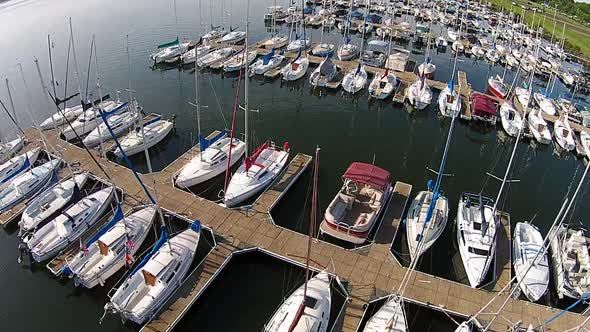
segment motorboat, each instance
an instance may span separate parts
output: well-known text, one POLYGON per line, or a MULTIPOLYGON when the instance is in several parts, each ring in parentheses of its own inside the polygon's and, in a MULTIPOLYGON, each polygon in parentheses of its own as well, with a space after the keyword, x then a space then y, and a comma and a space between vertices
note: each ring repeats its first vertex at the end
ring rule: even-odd
POLYGON ((80 236, 95 224, 110 207, 110 203, 115 194, 115 187, 109 186, 83 198, 78 202, 68 208, 54 219, 43 226, 34 231, 31 236, 23 239, 34 261, 39 263, 55 256, 63 249, 80 238, 80 236))
POLYGON ((309 61, 307 57, 301 57, 299 56, 281 69, 282 79, 286 81, 293 81, 297 80, 301 78, 306 74, 309 67, 309 61))
POLYGON ((7 161, 0 165, 0 188, 4 187, 7 184, 14 178, 30 169, 35 162, 36 162, 40 152, 40 148, 36 147, 31 150, 24 153, 20 155, 13 157, 7 161))
POLYGON ((550 274, 548 260, 543 244, 544 240, 537 227, 529 223, 518 222, 515 227, 513 239, 512 258, 514 270, 518 285, 525 296, 532 302, 536 302, 547 292, 550 274))
POLYGON ((449 211, 447 197, 440 195, 436 195, 436 202, 432 203, 434 193, 431 191, 420 191, 411 203, 406 221, 406 235, 410 257, 412 261, 417 259, 433 245, 440 236, 446 227, 449 211), (431 215, 430 220, 427 220, 429 212, 431 215))
POLYGON ((496 77, 489 77, 487 81, 488 89, 492 94, 501 99, 505 99, 508 93, 508 89, 506 84, 504 82, 503 78, 502 78, 498 75, 494 76, 496 77))
POLYGON ((549 144, 551 141, 551 134, 546 121, 544 119, 541 114, 541 110, 539 108, 528 113, 528 121, 527 121, 529 129, 537 141, 542 144, 549 144))
POLYGON ((388 98, 392 94, 398 83, 395 74, 386 70, 383 75, 379 74, 375 74, 374 77, 369 86, 369 93, 370 97, 382 100, 388 98))
POLYGON ((188 272, 194 258, 201 235, 201 225, 199 221, 195 221, 188 229, 168 239, 168 234, 165 226, 162 226, 161 236, 148 254, 131 272, 129 276, 116 291, 105 306, 105 312, 119 313, 124 319, 140 325, 157 313, 166 302, 171 294, 180 286, 188 272))
POLYGON ((541 110, 545 113, 549 115, 556 115, 557 111, 555 106, 551 98, 546 97, 544 94, 538 92, 533 94, 533 97, 536 103, 541 110))
POLYGON ((337 67, 332 60, 328 57, 326 57, 312 73, 309 78, 311 86, 318 87, 323 87, 334 79, 338 73, 337 67))
POLYGON ((574 137, 574 133, 569 123, 567 115, 560 117, 555 121, 553 134, 558 145, 562 148, 567 151, 572 151, 576 145, 574 137))
POLYGON ((458 116, 461 112, 462 105, 462 101, 458 91, 448 85, 440 92, 438 99, 438 106, 440 113, 446 117, 454 117, 458 116))
POLYGON ((19 226, 19 236, 24 236, 28 233, 34 232, 38 227, 42 226, 48 221, 52 220, 59 215, 70 205, 82 197, 81 189, 86 183, 89 175, 85 172, 76 174, 72 177, 67 178, 50 187, 39 195, 27 205, 23 212, 21 219, 18 224, 19 226))
POLYGON ((84 112, 83 105, 77 105, 77 106, 66 108, 63 110, 58 111, 42 122, 39 127, 43 130, 46 130, 55 128, 73 121, 84 112))
POLYGON ((220 39, 221 43, 232 44, 236 44, 243 41, 246 37, 246 32, 242 31, 234 30, 226 34, 220 39))
POLYGON ((517 136, 519 131, 523 124, 523 119, 520 113, 515 110, 511 103, 507 102, 503 102, 500 107, 500 115, 501 121, 503 128, 510 136, 515 137, 517 136))
POLYGON ((252 155, 247 157, 232 177, 227 187, 224 197, 224 203, 226 207, 236 207, 241 203, 257 195, 269 186, 276 178, 281 173, 287 162, 290 149, 286 141, 282 148, 276 146, 268 141, 256 149, 252 155))
POLYGON ((23 148, 25 142, 24 138, 19 136, 15 139, 12 140, 5 143, 0 144, 0 163, 3 163, 7 161, 11 158, 23 148))
POLYGON ((256 59, 257 55, 257 50, 247 52, 246 58, 244 55, 244 50, 234 55, 226 61, 224 62, 223 67, 224 72, 233 72, 238 71, 244 68, 246 64, 250 64, 256 59))
POLYGON ((100 113, 102 112, 107 119, 113 115, 125 112, 128 110, 128 102, 123 103, 110 101, 106 101, 99 105, 93 106, 93 107, 84 111, 75 121, 71 122, 71 126, 66 126, 63 131, 62 134, 66 140, 71 140, 78 137, 81 137, 91 132, 103 122, 103 118, 100 113))
POLYGON ((280 306, 274 313, 269 321, 263 326, 263 332, 302 331, 327 332, 330 315, 331 305, 331 299, 330 276, 325 272, 321 272, 307 282, 307 285, 302 285, 287 297, 280 306))
POLYGON ((130 110, 128 111, 110 116, 105 123, 104 121, 100 124, 83 139, 83 144, 88 147, 91 148, 105 142, 112 141, 115 137, 119 137, 128 132, 139 120, 139 112, 130 110), (109 131, 109 126, 113 132, 109 131))
POLYGON ((229 163, 230 168, 242 158, 245 152, 245 143, 237 138, 231 139, 225 131, 210 139, 200 138, 199 144, 201 151, 191 158, 189 162, 183 166, 176 177, 175 182, 176 186, 183 188, 189 188, 213 178, 223 173, 227 170, 231 146, 231 160, 229 163))
POLYGON ((352 69, 347 73, 345 74, 341 84, 343 89, 347 92, 353 94, 357 93, 365 87, 367 80, 367 73, 365 69, 364 65, 360 64, 356 68, 352 69))
POLYGON ((177 38, 175 46, 173 45, 161 48, 158 52, 151 54, 150 58, 155 64, 159 64, 173 59, 179 57, 184 53, 187 52, 190 45, 190 42, 179 43, 177 38))
POLYGON ((348 168, 342 177, 343 185, 326 209, 324 219, 320 225, 320 232, 353 244, 364 244, 372 229, 378 226, 391 197, 392 189, 389 172, 379 167, 369 164, 354 161, 348 168))
POLYGON ((5 185, 3 189, 0 192, 0 214, 1 214, 9 210, 25 200, 33 196, 41 190, 49 185, 53 179, 58 167, 62 164, 62 159, 53 159, 41 165, 31 169, 21 174, 5 185))
POLYGON ((406 98, 410 104, 414 107, 419 110, 423 110, 431 103, 432 99, 432 93, 431 89, 426 82, 424 77, 416 81, 409 86, 406 90, 406 98))
POLYGON ((228 58, 234 54, 234 49, 230 47, 221 48, 211 52, 197 59, 197 66, 200 68, 205 68, 210 66, 221 62, 228 58))
POLYGON ((111 276, 125 266, 131 266, 134 261, 134 257, 145 240, 151 228, 157 213, 157 206, 144 206, 127 216, 123 216, 122 210, 117 210, 114 217, 92 238, 84 246, 74 257, 68 260, 67 265, 63 270, 69 276, 74 278, 75 284, 89 289, 105 283, 111 276))
POLYGON ((128 157, 144 151, 144 148, 148 149, 154 146, 164 139, 170 132, 174 126, 173 122, 166 120, 164 120, 159 117, 144 125, 143 129, 137 128, 125 136, 120 141, 121 149, 117 146, 114 151, 114 153, 117 157, 122 158, 124 152, 128 157))
POLYGON ((457 240, 461 259, 467 275, 470 286, 473 288, 480 286, 485 279, 492 262, 494 260, 496 248, 496 234, 498 225, 493 209, 494 201, 490 198, 480 195, 482 194, 463 192, 460 197, 456 218, 457 236, 457 240))
POLYGON ((387 53, 388 43, 384 41, 378 40, 372 40, 368 42, 367 49, 364 50, 361 55, 361 62, 366 65, 379 68, 383 67, 387 59, 388 54, 387 53))
POLYGON ((582 227, 565 224, 560 224, 555 231, 550 242, 552 269, 554 280, 554 284, 559 300, 565 297, 578 300, 590 292, 590 257, 589 253, 590 237, 587 230, 582 227))
POLYGON ((362 332, 408 332, 408 327, 405 311, 403 307, 403 302, 401 297, 396 294, 392 294, 383 305, 367 322, 362 332))
POLYGON ((253 64, 250 68, 252 74, 262 75, 268 71, 277 67, 281 65, 285 57, 283 54, 275 54, 273 49, 271 52, 260 58, 255 62, 253 64))
POLYGON ((497 104, 496 100, 491 97, 487 95, 478 93, 476 94, 472 94, 471 102, 472 106, 472 119, 476 120, 491 124, 495 124, 497 121, 497 112, 498 114, 497 104))

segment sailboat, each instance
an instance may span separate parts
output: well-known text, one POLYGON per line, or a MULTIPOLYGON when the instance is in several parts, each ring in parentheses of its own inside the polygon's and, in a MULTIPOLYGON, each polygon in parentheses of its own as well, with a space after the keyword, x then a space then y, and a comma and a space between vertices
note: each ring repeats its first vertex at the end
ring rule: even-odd
POLYGON ((408 328, 405 312, 403 308, 403 303, 400 297, 396 295, 390 295, 385 304, 368 320, 362 332, 406 332, 408 328))
POLYGON ((128 103, 115 102, 111 101, 104 101, 102 103, 84 111, 79 117, 63 130, 62 134, 66 140, 72 140, 78 136, 81 137, 91 132, 103 122, 99 109, 100 108, 107 118, 113 115, 122 113, 128 111, 128 103))
POLYGON ((349 93, 354 94, 358 92, 365 87, 367 80, 367 73, 363 64, 359 62, 357 68, 352 69, 347 73, 345 75, 342 82, 342 86, 345 91, 349 93))
POLYGON ((549 115, 555 115, 557 112, 556 108, 551 98, 546 97, 544 94, 538 92, 533 94, 533 97, 539 108, 545 113, 549 115))
POLYGON ((360 51, 358 45, 352 44, 350 43, 351 39, 350 36, 351 16, 353 4, 353 1, 350 1, 350 5, 348 14, 346 17, 344 24, 344 36, 341 44, 338 49, 337 53, 338 59, 342 61, 346 61, 354 59, 360 55, 360 51))
POLYGON ((83 105, 77 105, 77 106, 66 108, 63 111, 61 110, 53 114, 45 120, 40 124, 40 128, 43 130, 53 129, 65 124, 69 121, 73 121, 84 112, 83 105))
POLYGON ((234 54, 234 49, 231 47, 224 47, 226 48, 221 48, 206 54, 202 57, 199 57, 197 61, 197 66, 200 68, 205 68, 210 66, 221 62, 228 58, 234 54))
POLYGON ((307 57, 301 57, 301 51, 299 51, 297 57, 288 64, 281 69, 282 79, 286 81, 293 81, 297 80, 301 78, 306 74, 309 67, 309 61, 307 57))
POLYGON ((148 150, 160 142, 170 133, 174 126, 173 122, 158 117, 153 120, 132 131, 121 139, 120 144, 120 148, 117 146, 113 152, 117 157, 122 158, 123 156, 123 152, 128 156, 134 155, 143 151, 144 143, 148 150))
POLYGON ((309 79, 310 84, 315 87, 324 87, 335 78, 338 73, 337 67, 332 60, 328 57, 326 57, 312 73, 309 79))
POLYGON ((183 54, 188 51, 190 44, 189 40, 181 43, 177 37, 174 41, 159 45, 158 47, 158 51, 150 55, 150 59, 156 64, 160 64, 173 59, 179 57, 183 54))
POLYGON ((305 282, 286 299, 275 312, 270 319, 264 326, 263 331, 268 332, 301 331, 327 332, 330 317, 331 303, 330 275, 325 271, 319 273, 314 277, 310 279, 310 271, 309 267, 310 259, 312 236, 315 226, 317 211, 317 183, 319 167, 319 147, 316 151, 314 170, 314 184, 312 197, 311 222, 308 238, 307 248, 305 282))
POLYGON ((549 144, 551 141, 551 135, 550 131, 546 122, 541 114, 541 109, 537 109, 532 111, 528 115, 528 120, 527 122, 529 129, 537 141, 542 144, 549 144))
POLYGON ((518 133, 518 132, 522 125, 523 119, 520 113, 516 111, 510 102, 506 101, 501 104, 500 109, 500 116, 502 125, 504 130, 511 136, 515 137, 518 133))
MULTIPOLYGON (((430 33, 432 26, 432 20, 427 30, 427 39, 425 57, 425 61, 418 66, 418 74, 427 78, 432 79, 436 70, 436 66, 431 61, 430 53, 431 47, 430 45, 431 41, 431 33, 430 33)), ((434 2, 433 5, 434 7, 434 2)))
POLYGON ((494 95, 499 98, 501 99, 505 99, 508 93, 508 88, 506 84, 504 82, 503 78, 498 75, 494 76, 496 77, 490 77, 487 82, 489 91, 494 95))
POLYGON ((369 93, 370 97, 382 100, 388 98, 394 90, 398 84, 397 79, 394 73, 389 71, 387 68, 383 74, 384 75, 376 74, 375 73, 374 77, 369 86, 369 93))
POLYGON ((239 52, 233 56, 223 63, 223 68, 224 72, 234 72, 242 69, 247 65, 245 64, 250 64, 256 59, 257 55, 257 51, 255 50, 250 51, 246 52, 246 47, 240 52, 239 52))
POLYGON ((75 279, 75 284, 89 289, 103 284, 109 278, 124 266, 132 264, 133 258, 145 240, 156 217, 157 207, 149 205, 141 208, 127 216, 123 216, 120 206, 116 211, 115 216, 91 239, 84 244, 80 251, 68 262, 64 272, 75 279))
POLYGON ((305 24, 305 8, 302 0, 301 18, 297 20, 293 20, 291 23, 291 29, 289 37, 289 42, 286 48, 286 52, 292 52, 305 50, 310 47, 310 39, 306 37, 305 24), (298 35, 298 26, 302 31, 302 35, 298 35), (292 37, 295 36, 295 38, 292 37))
MULTIPOLYGON (((322 17, 321 25, 322 23, 322 29, 320 37, 320 43, 313 48, 312 50, 312 54, 316 56, 325 57, 330 57, 333 55, 334 51, 334 44, 326 43, 324 41, 324 33, 325 21, 322 17)), ((323 7, 325 8, 325 0, 324 1, 323 7)))
MULTIPOLYGON (((110 116, 107 121, 116 137, 118 137, 126 133, 129 129, 135 125, 139 118, 137 101, 133 101, 135 106, 133 110, 129 109, 121 113, 110 116)), ((102 122, 83 139, 83 144, 90 148, 98 145, 102 142, 107 142, 113 139, 109 131, 105 122, 102 122)))
POLYGON ((13 179, 24 172, 30 169, 36 161, 38 157, 41 149, 37 147, 20 155, 13 157, 7 161, 0 165, 0 188, 9 183, 13 179))
POLYGON ((258 59, 252 66, 250 70, 251 74, 263 75, 264 73, 281 65, 285 57, 282 52, 279 54, 275 54, 275 50, 273 49, 269 53, 258 59))
POLYGON ((455 117, 459 115, 461 111, 462 105, 460 94, 459 95, 460 88, 457 90, 454 89, 454 80, 456 71, 456 66, 458 57, 458 53, 456 53, 455 56, 452 75, 451 79, 439 95, 438 102, 438 106, 439 110, 444 116, 449 117, 455 117))
POLYGON ((552 267, 555 283, 555 289, 560 300, 565 297, 578 300, 590 292, 590 283, 588 278, 590 269, 590 257, 588 253, 590 249, 590 235, 584 227, 562 224, 555 230, 556 234, 550 242, 552 267))
POLYGON ((554 122, 554 131, 553 133, 556 141, 560 147, 567 151, 572 151, 576 145, 574 137, 574 132, 570 126, 567 114, 562 117, 561 116, 554 122))
POLYGON ((418 80, 411 84, 406 90, 406 98, 411 105, 419 110, 422 110, 427 107, 431 103, 432 99, 432 92, 423 75, 418 80))
POLYGON ((199 152, 186 164, 182 167, 175 180, 176 185, 181 188, 188 188, 204 182, 225 172, 229 164, 229 168, 239 161, 245 152, 245 143, 237 138, 229 137, 227 132, 223 131, 214 137, 208 139, 202 136, 201 129, 201 121, 200 112, 201 110, 198 79, 199 75, 198 70, 195 73, 195 106, 197 109, 197 133, 199 140, 199 152))
POLYGON ((532 302, 536 302, 546 293, 548 288, 550 275, 547 254, 543 252, 543 238, 537 227, 528 223, 520 222, 516 224, 514 231, 512 255, 515 274, 521 289, 525 296, 532 302))
MULTIPOLYGON (((276 23, 277 23, 277 18, 284 17, 288 15, 282 11, 282 7, 276 5, 276 0, 274 0, 274 6, 269 8, 270 17, 271 21, 271 36, 266 40, 262 44, 264 48, 271 49, 276 49, 284 47, 288 42, 288 38, 285 36, 279 34, 276 23)), ((267 17, 265 15, 265 20, 267 17)))
POLYGON ((232 44, 236 44, 241 42, 244 40, 246 36, 246 32, 237 30, 236 31, 237 27, 232 29, 230 26, 230 32, 224 35, 220 40, 221 43, 232 44))
POLYGON ((11 158, 23 148, 25 143, 24 138, 23 138, 19 136, 19 137, 5 143, 0 144, 0 163, 4 163, 5 162, 11 158))

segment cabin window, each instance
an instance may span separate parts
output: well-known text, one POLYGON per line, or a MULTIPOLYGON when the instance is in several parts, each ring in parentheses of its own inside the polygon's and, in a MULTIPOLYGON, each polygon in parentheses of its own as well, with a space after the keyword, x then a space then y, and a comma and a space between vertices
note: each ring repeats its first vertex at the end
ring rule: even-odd
POLYGON ((267 170, 266 170, 262 172, 259 177, 260 178, 264 177, 268 172, 267 170))
POLYGON ((481 249, 472 247, 468 247, 468 251, 471 253, 478 255, 484 256, 488 256, 489 254, 490 253, 486 250, 481 249))
POLYGON ((421 234, 417 234, 416 239, 417 242, 421 241, 422 237, 422 235, 421 234))
POLYGON ((473 229, 478 231, 482 229, 482 224, 477 222, 474 222, 473 225, 473 229))
POLYGON ((460 230, 460 235, 463 243, 465 243, 464 232, 463 230, 460 230))
POLYGON ((305 299, 305 306, 309 308, 314 309, 317 303, 317 299, 314 298, 309 296, 306 296, 305 299))

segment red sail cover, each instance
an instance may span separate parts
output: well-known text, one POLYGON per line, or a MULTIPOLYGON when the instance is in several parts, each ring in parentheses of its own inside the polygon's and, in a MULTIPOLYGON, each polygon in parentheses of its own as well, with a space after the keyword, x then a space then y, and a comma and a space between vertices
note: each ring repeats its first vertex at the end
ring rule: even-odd
POLYGON ((343 177, 360 183, 364 183, 379 189, 384 190, 389 183, 390 173, 387 171, 379 167, 370 164, 358 162, 353 162, 348 168, 345 173, 343 177))
POLYGON ((496 101, 492 98, 483 94, 473 94, 472 99, 472 105, 474 110, 473 114, 481 117, 497 117, 497 105, 496 101))
POLYGON ((245 159, 245 164, 246 170, 247 172, 250 168, 255 162, 257 158, 264 149, 268 148, 269 144, 268 141, 266 142, 255 150, 253 154, 245 159))

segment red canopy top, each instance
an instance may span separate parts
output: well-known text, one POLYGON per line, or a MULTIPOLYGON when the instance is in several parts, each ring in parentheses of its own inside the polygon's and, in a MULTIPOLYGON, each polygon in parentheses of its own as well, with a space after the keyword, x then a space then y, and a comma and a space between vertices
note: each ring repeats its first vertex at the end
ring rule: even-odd
POLYGON ((492 98, 486 95, 482 94, 472 94, 472 105, 475 113, 480 115, 497 116, 497 102, 492 98))
POLYGON ((390 173, 387 171, 379 167, 370 164, 358 162, 353 162, 348 168, 345 173, 343 177, 354 181, 367 184, 371 186, 379 189, 384 190, 389 183, 390 173))

